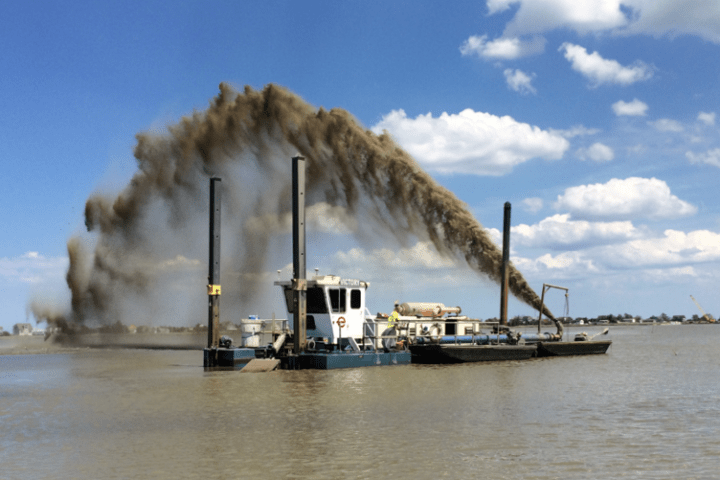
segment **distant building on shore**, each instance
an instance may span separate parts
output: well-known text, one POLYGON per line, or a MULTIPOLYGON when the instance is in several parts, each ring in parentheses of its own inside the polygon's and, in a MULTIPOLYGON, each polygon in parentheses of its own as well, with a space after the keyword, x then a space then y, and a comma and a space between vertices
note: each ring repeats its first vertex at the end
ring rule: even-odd
POLYGON ((27 336, 32 335, 33 331, 33 326, 29 323, 18 323, 13 326, 13 335, 20 336, 27 336))

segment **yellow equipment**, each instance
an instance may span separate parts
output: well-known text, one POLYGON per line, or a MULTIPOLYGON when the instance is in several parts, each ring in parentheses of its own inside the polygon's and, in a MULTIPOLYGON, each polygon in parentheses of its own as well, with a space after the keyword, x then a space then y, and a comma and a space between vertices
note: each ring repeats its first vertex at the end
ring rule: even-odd
POLYGON ((690 297, 696 305, 703 315, 703 319, 710 323, 715 323, 716 320, 712 317, 712 315, 706 313, 692 295, 690 295, 690 297))

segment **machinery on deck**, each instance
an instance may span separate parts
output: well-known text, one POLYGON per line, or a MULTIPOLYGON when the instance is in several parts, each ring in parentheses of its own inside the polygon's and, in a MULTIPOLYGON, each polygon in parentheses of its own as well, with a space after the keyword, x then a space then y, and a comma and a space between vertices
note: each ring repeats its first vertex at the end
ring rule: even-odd
POLYGON ((710 323, 714 323, 716 322, 715 318, 711 315, 705 312, 704 310, 692 295, 690 295, 690 297, 703 315, 704 316, 702 318, 706 321, 710 323))

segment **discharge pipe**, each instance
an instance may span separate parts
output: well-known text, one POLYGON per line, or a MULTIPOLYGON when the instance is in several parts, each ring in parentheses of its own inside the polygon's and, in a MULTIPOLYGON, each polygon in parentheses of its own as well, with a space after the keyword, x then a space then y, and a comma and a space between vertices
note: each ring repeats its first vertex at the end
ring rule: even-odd
MULTIPOLYGON (((544 297, 546 291, 552 288, 564 290, 567 299, 569 288, 548 284, 543 284, 541 299, 541 305, 539 310, 538 329, 538 334, 540 334, 542 317, 544 308, 544 297)), ((549 317, 555 324, 557 331, 557 341, 562 340, 564 330, 561 322, 553 317, 549 317)))

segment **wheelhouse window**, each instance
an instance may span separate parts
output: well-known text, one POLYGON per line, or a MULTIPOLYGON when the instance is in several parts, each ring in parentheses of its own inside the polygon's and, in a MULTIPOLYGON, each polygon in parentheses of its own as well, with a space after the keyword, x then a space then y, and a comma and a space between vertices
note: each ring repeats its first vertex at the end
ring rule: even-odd
POLYGON ((324 314, 328 313, 327 304, 325 300, 324 292, 322 288, 315 287, 307 289, 307 313, 312 314, 324 314))
POLYGON ((357 289, 352 289, 351 292, 350 297, 351 309, 360 309, 361 307, 361 290, 357 289))
POLYGON ((328 289, 331 309, 333 313, 344 313, 346 310, 346 289, 343 288, 339 289, 328 289))
MULTIPOLYGON (((328 311, 323 289, 318 287, 312 287, 307 289, 307 306, 306 304, 307 314, 326 314, 328 311)), ((293 292, 291 288, 285 288, 284 290, 288 313, 292 313, 294 311, 293 306, 293 292)))

